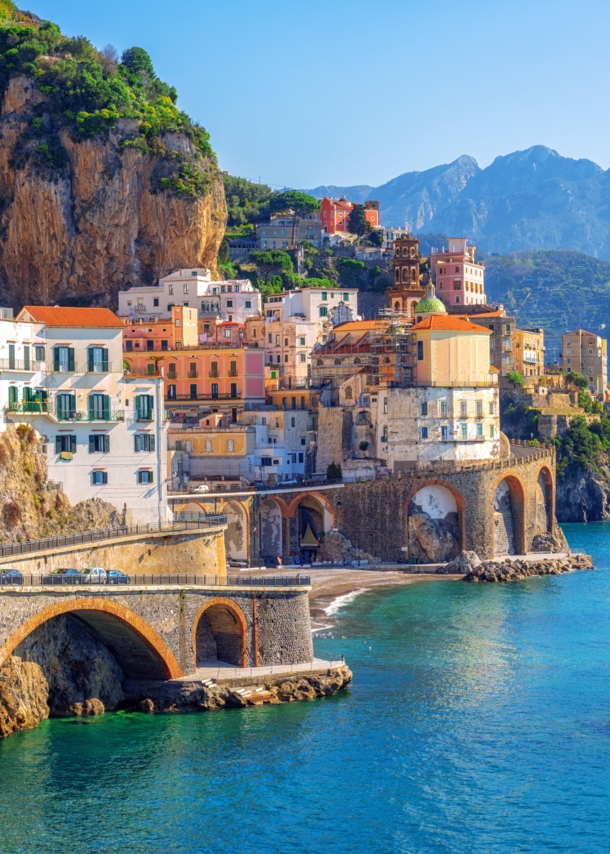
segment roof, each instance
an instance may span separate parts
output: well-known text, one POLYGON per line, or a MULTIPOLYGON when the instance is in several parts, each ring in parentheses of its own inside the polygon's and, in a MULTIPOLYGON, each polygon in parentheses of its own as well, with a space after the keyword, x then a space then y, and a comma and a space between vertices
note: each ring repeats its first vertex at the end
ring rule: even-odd
POLYGON ((352 332, 383 331, 390 325, 390 321, 384 319, 380 320, 347 321, 339 324, 333 328, 333 332, 352 332))
POLYGON ((492 365, 490 365, 490 371, 497 372, 499 373, 499 369, 496 367, 492 365))
POLYGON ((462 317, 449 315, 432 315, 423 319, 413 326, 410 331, 421 331, 425 330, 440 331, 452 331, 470 333, 483 333, 491 334, 490 330, 485 327, 477 325, 462 317))
POLYGON ((508 317, 506 310, 495 310, 497 311, 481 312, 474 313, 471 315, 453 315, 462 318, 468 318, 472 316, 477 317, 483 318, 496 317, 508 317))
POLYGON ((446 315, 446 309, 444 303, 436 297, 430 296, 431 297, 426 297, 420 300, 415 307, 414 312, 416 314, 431 312, 439 312, 446 315))
POLYGON ((72 328, 83 327, 98 328, 102 327, 115 328, 124 328, 124 321, 115 315, 109 308, 77 308, 53 306, 24 306, 17 316, 17 320, 31 319, 36 322, 41 322, 50 327, 68 327, 72 328), (26 312, 29 318, 23 317, 26 312))

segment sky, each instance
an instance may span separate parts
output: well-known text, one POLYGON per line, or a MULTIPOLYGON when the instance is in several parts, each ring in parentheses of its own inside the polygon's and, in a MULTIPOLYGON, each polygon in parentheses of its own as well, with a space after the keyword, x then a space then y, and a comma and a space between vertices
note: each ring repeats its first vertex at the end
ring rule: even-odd
POLYGON ((404 172, 427 169, 469 153, 484 167, 497 156, 543 143, 567 157, 591 159, 606 169, 610 167, 609 52, 610 2, 604 0, 466 0, 304 0, 171 0, 17 0, 17 4, 58 24, 66 35, 85 35, 99 48, 112 43, 119 52, 136 44, 150 52, 158 76, 179 89, 179 106, 209 131, 222 170, 277 187, 312 188, 321 184, 377 186, 404 172))

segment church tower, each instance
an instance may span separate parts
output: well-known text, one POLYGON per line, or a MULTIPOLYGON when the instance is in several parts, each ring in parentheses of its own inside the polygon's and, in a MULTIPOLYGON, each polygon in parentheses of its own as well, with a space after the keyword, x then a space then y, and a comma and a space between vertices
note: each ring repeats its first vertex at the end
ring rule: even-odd
POLYGON ((418 249, 419 243, 416 237, 406 236, 394 240, 395 252, 393 261, 394 273, 394 284, 387 291, 390 310, 404 315, 411 320, 415 320, 414 311, 415 305, 424 297, 425 291, 420 282, 420 258, 418 249))

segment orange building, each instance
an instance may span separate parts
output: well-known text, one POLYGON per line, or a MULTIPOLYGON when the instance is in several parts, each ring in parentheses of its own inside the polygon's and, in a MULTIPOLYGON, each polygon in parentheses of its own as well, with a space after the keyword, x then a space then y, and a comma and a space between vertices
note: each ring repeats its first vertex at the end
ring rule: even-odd
MULTIPOLYGON (((320 216, 322 223, 322 234, 349 233, 348 220, 354 204, 346 199, 344 195, 339 201, 325 196, 321 201, 321 207, 320 216)), ((367 219, 372 228, 377 228, 379 225, 379 202, 370 200, 364 203, 367 219)))
POLYGON ((173 350, 185 347, 195 347, 199 344, 198 335, 198 328, 197 309, 183 306, 172 306, 171 311, 171 318, 145 321, 141 319, 124 319, 125 327, 123 334, 123 348, 126 353, 131 353, 173 350))

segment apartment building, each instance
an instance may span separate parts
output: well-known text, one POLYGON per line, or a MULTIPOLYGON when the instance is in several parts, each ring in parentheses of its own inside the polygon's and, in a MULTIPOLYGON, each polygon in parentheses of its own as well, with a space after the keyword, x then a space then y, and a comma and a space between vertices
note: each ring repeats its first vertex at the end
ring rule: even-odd
POLYGON ((491 364, 504 376, 512 370, 517 370, 518 359, 516 353, 516 317, 509 315, 502 305, 490 310, 480 306, 471 306, 469 311, 459 310, 455 306, 450 311, 451 316, 460 317, 473 322, 490 330, 492 334, 489 341, 491 364))
POLYGON ((539 328, 536 329, 515 329, 514 343, 515 369, 525 377, 532 377, 541 376, 544 372, 545 361, 544 330, 539 328))
MULTIPOLYGON (((169 318, 164 319, 124 318, 123 345, 126 353, 139 352, 161 352, 185 348, 198 347, 199 341, 197 309, 183 306, 172 306, 169 318)), ((150 366, 154 368, 154 362, 150 361, 150 366)))
MULTIPOLYGON (((349 234, 349 216, 354 206, 345 196, 338 200, 325 196, 321 201, 321 207, 320 216, 323 234, 349 234)), ((377 228, 379 224, 379 201, 368 200, 364 202, 367 220, 372 228, 377 228)))
POLYGON ((257 224, 255 228, 256 247, 262 250, 271 249, 280 249, 285 250, 292 247, 293 233, 294 229, 294 243, 296 248, 306 241, 311 243, 317 248, 321 245, 322 235, 322 229, 319 212, 299 218, 295 228, 294 217, 280 215, 273 217, 267 222, 257 224))
POLYGON ((589 390, 598 397, 605 398, 607 393, 608 379, 607 340, 594 333, 581 329, 562 335, 561 367, 564 372, 575 371, 584 375, 589 380, 589 390))
POLYGON ((476 247, 468 245, 467 238, 448 238, 448 247, 439 250, 431 249, 430 261, 431 279, 436 288, 437 295, 447 306, 464 305, 486 304, 487 300, 485 295, 484 278, 485 269, 484 265, 475 261, 475 253, 476 247))
POLYGON ((260 292, 254 288, 250 280, 212 281, 210 271, 204 268, 190 269, 178 270, 159 280, 158 285, 135 287, 119 293, 119 316, 136 319, 140 317, 150 319, 170 319, 173 306, 183 306, 196 308, 199 317, 208 321, 216 318, 232 321, 244 322, 246 317, 260 314, 262 309, 262 298, 260 292))
POLYGON ((122 338, 123 323, 108 309, 69 308, 25 306, 11 327, 2 325, 0 351, 5 347, 21 377, 13 377, 11 369, 1 375, 2 398, 7 400, 6 419, 14 423, 28 423, 44 438, 49 479, 60 483, 72 504, 97 497, 112 504, 123 516, 127 523, 159 523, 168 519, 165 476, 167 436, 163 402, 163 379, 156 377, 126 377, 123 371, 122 338))

